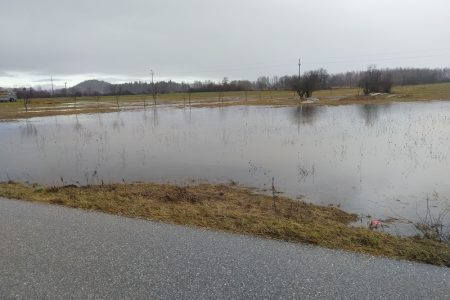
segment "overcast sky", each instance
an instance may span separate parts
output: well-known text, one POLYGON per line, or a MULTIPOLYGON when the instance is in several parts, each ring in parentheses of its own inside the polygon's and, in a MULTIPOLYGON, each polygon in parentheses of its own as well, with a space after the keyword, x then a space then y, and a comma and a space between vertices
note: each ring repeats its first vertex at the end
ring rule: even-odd
POLYGON ((381 67, 450 67, 450 1, 446 0, 250 0, 75 0, 0 0, 0 86, 29 85, 45 85, 51 75, 61 87, 66 80, 70 86, 85 79, 96 78, 116 82, 135 80, 148 81, 150 69, 154 70, 156 79, 190 80, 199 79, 255 79, 260 75, 289 75, 298 73, 297 60, 301 57, 303 71, 324 67, 331 73, 364 69, 371 63, 381 67))

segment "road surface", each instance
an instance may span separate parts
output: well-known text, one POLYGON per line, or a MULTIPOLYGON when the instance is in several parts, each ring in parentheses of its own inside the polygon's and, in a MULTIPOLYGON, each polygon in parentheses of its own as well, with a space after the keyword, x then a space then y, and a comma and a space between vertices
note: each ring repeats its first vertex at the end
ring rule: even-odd
POLYGON ((450 269, 427 265, 367 256, 303 245, 210 231, 127 218, 55 206, 10 200, 0 198, 0 299, 7 299, 111 299, 167 299, 268 298, 381 299, 450 299, 450 269))

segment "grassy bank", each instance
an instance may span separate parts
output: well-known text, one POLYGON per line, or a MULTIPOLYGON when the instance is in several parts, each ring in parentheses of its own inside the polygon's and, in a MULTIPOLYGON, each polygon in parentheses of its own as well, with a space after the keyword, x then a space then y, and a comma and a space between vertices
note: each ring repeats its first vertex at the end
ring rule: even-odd
POLYGON ((71 186, 59 187, 29 186, 17 183, 0 183, 0 196, 11 198, 62 205, 84 209, 95 210, 118 215, 207 228, 289 241, 308 243, 325 247, 410 260, 433 264, 450 266, 450 247, 434 241, 409 237, 398 237, 362 228, 351 227, 347 225, 357 219, 356 215, 347 213, 337 208, 318 206, 280 196, 273 197, 254 193, 249 189, 231 185, 198 184, 183 187, 167 184, 115 184, 100 186, 87 186, 81 187, 71 186))
MULTIPOLYGON (((15 103, 0 103, 0 119, 12 119, 66 114, 108 112, 127 109, 150 107, 154 104, 151 95, 125 95, 119 97, 119 108, 115 96, 103 96, 99 99, 92 97, 80 97, 75 101, 71 97, 62 98, 31 99, 26 112, 22 99, 15 103)), ((191 107, 210 107, 240 105, 298 106, 302 103, 294 91, 242 91, 242 92, 206 93, 192 93, 189 97, 187 93, 175 93, 158 95, 157 100, 158 105, 173 105, 177 107, 189 106, 189 98, 191 107)), ((450 83, 394 87, 393 94, 373 97, 369 96, 361 96, 357 88, 342 88, 316 91, 313 96, 320 100, 315 103, 306 105, 334 105, 357 104, 383 104, 391 102, 402 102, 436 100, 450 100, 450 83)))

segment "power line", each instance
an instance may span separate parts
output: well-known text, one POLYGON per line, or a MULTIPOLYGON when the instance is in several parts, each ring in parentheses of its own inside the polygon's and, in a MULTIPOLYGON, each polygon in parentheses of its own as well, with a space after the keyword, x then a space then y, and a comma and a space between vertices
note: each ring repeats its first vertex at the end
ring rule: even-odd
MULTIPOLYGON (((313 60, 317 59, 322 60, 333 60, 337 59, 339 60, 351 58, 353 59, 356 58, 364 58, 368 57, 372 58, 378 56, 382 56, 400 54, 405 55, 403 54, 410 53, 432 52, 441 51, 449 51, 450 47, 445 48, 425 49, 423 49, 407 50, 383 52, 369 53, 357 55, 352 55, 350 56, 346 55, 342 56, 322 57, 324 56, 318 57, 309 57, 309 59, 313 60)), ((383 59, 383 57, 379 57, 379 59, 383 59)))
MULTIPOLYGON (((376 53, 360 55, 343 56, 325 57, 308 57, 309 61, 307 64, 328 64, 346 62, 353 62, 357 60, 354 59, 359 59, 358 61, 365 62, 366 60, 375 61, 379 61, 408 58, 403 55, 406 53, 413 53, 430 52, 450 50, 450 48, 436 48, 434 49, 421 49, 401 51, 378 52, 376 53), (389 57, 381 57, 378 55, 384 56, 390 54, 401 54, 403 56, 389 57)), ((227 65, 215 65, 207 66, 203 69, 197 70, 193 72, 212 72, 224 70, 225 71, 230 70, 255 69, 270 67, 287 67, 292 65, 290 63, 276 63, 276 59, 274 64, 261 63, 243 64, 239 64, 239 67, 230 67, 227 65)), ((419 58, 439 56, 444 56, 449 55, 446 53, 444 54, 429 54, 421 56, 414 56, 409 58, 419 58)), ((181 74, 192 73, 192 71, 176 71, 170 73, 179 73, 181 74)), ((287 59, 277 60, 280 61, 285 62, 287 59)))
MULTIPOLYGON (((412 56, 402 56, 386 58, 379 58, 357 59, 321 61, 309 61, 302 65, 318 65, 325 66, 331 64, 342 63, 346 63, 357 62, 370 64, 375 63, 386 61, 399 60, 406 60, 411 59, 424 58, 439 57, 450 56, 450 52, 448 53, 438 54, 434 55, 412 56)), ((245 66, 234 67, 214 68, 202 69, 194 71, 171 71, 167 73, 173 74, 177 74, 184 75, 182 74, 203 73, 211 73, 220 72, 224 73, 230 71, 236 71, 253 69, 268 70, 266 69, 285 67, 291 67, 293 63, 286 63, 282 64, 265 64, 243 67, 245 66)))
POLYGON ((307 64, 316 64, 314 65, 321 64, 331 64, 335 63, 356 62, 366 62, 371 61, 369 62, 389 61, 396 60, 409 59, 426 58, 435 57, 450 56, 450 52, 448 53, 439 54, 433 55, 411 56, 402 56, 386 58, 381 58, 375 59, 377 58, 367 59, 346 60, 328 61, 322 61, 310 62, 307 64))

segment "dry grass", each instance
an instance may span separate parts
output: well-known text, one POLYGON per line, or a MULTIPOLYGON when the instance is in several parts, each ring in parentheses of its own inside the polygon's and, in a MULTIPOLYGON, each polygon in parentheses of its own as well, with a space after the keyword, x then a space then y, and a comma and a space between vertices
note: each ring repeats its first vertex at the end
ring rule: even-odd
POLYGON ((394 87, 393 93, 402 95, 402 97, 412 98, 418 100, 450 100, 450 83, 440 83, 438 84, 426 84, 420 85, 402 86, 394 87))
MULTIPOLYGON (((318 91, 314 92, 314 97, 320 98, 317 103, 305 105, 334 105, 361 104, 383 104, 391 102, 402 102, 436 100, 450 100, 450 82, 449 83, 435 84, 394 87, 392 95, 383 95, 374 97, 368 96, 361 96, 357 88, 342 88, 318 91)), ((83 113, 109 112, 118 110, 116 100, 113 96, 104 96, 98 101, 93 97, 79 97, 76 106, 72 98, 62 98, 32 99, 27 112, 21 100, 15 103, 0 103, 0 120, 56 115, 83 113)), ((214 107, 240 105, 290 106, 303 105, 294 91, 249 91, 245 97, 245 92, 223 92, 223 98, 219 99, 219 93, 191 93, 191 107, 214 107)), ((144 108, 144 97, 147 106, 151 108, 153 101, 150 95, 129 95, 120 97, 120 110, 144 108)), ((158 105, 172 105, 176 107, 183 107, 189 105, 189 95, 185 93, 158 94, 158 105)))
POLYGON ((333 207, 323 207, 283 197, 276 197, 276 203, 274 208, 272 197, 255 193, 249 189, 230 185, 199 184, 182 187, 174 185, 149 183, 145 184, 115 184, 100 186, 88 186, 80 187, 72 186, 58 187, 28 186, 12 182, 0 184, 0 196, 11 198, 55 204, 84 209, 95 210, 118 215, 194 226, 296 242, 304 242, 325 247, 423 262, 433 264, 450 266, 450 247, 432 240, 407 237, 402 238, 362 228, 348 226, 358 217, 333 207))

